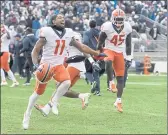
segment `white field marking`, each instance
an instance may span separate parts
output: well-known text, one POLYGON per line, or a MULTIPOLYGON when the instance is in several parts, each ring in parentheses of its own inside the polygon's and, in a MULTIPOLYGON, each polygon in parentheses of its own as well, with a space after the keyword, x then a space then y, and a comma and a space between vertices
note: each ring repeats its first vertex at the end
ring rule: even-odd
MULTIPOLYGON (((152 76, 156 76, 160 77, 167 76, 167 74, 163 74, 157 75, 154 74, 146 75, 141 74, 143 75, 139 74, 129 74, 128 72, 128 76, 144 76, 148 77, 152 76)), ((102 75, 106 76, 108 75, 104 74, 102 75)))
POLYGON ((166 85, 168 83, 163 83, 149 82, 131 82, 127 81, 126 84, 131 84, 132 85, 136 84, 141 85, 154 85, 152 86, 156 85, 154 86, 159 85, 166 85))
MULTIPOLYGON (((166 113, 165 115, 157 113, 151 113, 145 112, 131 111, 127 110, 126 112, 125 110, 125 113, 130 114, 136 114, 149 116, 162 117, 166 117, 166 113)), ((9 98, 13 99, 11 98, 16 99, 20 99, 29 100, 27 98, 15 97, 7 97, 5 98, 9 98)), ((103 109, 101 110, 106 109, 101 106, 95 105, 91 107, 94 108, 98 108, 101 109, 99 108, 103 109)), ((80 106, 76 104, 73 104, 69 105, 66 107, 70 106, 68 107, 72 106, 70 107, 74 106, 72 107, 78 107, 80 106)), ((115 105, 111 105, 109 106, 116 110, 116 113, 117 111, 114 106, 115 105)), ((40 100, 37 100, 40 102, 44 104, 44 101, 40 100)), ((69 103, 64 102, 63 104, 65 104, 65 105, 69 103)))

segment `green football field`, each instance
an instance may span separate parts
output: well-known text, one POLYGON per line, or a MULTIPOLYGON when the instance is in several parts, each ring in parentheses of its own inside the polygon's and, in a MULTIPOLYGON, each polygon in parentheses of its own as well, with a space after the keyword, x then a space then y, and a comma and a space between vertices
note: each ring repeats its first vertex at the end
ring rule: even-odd
MULTIPOLYGON (((106 91, 106 77, 101 77, 101 92, 102 96, 98 97, 93 95, 91 97, 89 107, 85 110, 81 110, 81 101, 78 99, 70 99, 63 97, 60 102, 59 112, 59 116, 55 116, 51 112, 48 117, 43 117, 37 110, 33 109, 33 110, 30 122, 30 126, 28 130, 23 130, 21 124, 22 124, 23 114, 27 107, 28 99, 31 94, 33 90, 34 80, 32 80, 31 86, 22 86, 24 80, 19 80, 21 85, 19 87, 11 88, 8 86, 1 87, 1 134, 166 134, 167 130, 167 76, 138 76, 129 76, 127 87, 124 91, 122 100, 123 104, 123 113, 117 112, 113 105, 116 98, 116 94, 106 91)), ((55 88, 54 82, 50 82, 45 92, 38 101, 38 103, 43 104, 47 103, 51 95, 55 88)), ((73 88, 75 91, 82 92, 89 92, 90 87, 85 81, 81 79, 73 88)), ((8 84, 11 84, 10 80, 8 84)))

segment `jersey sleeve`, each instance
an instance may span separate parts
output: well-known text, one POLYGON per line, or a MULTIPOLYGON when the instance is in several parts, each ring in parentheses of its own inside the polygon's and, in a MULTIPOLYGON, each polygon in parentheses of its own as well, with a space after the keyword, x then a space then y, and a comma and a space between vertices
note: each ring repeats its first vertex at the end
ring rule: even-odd
POLYGON ((39 37, 42 38, 46 38, 45 29, 45 27, 42 27, 39 32, 39 37))
POLYGON ((101 30, 100 28, 101 32, 105 32, 107 35, 109 28, 108 29, 109 22, 106 22, 101 25, 101 30))

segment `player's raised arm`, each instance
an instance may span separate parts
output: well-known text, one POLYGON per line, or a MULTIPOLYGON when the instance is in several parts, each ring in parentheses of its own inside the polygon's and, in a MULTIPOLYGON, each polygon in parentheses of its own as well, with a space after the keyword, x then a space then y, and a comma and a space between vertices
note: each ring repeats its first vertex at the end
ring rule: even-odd
POLYGON ((41 38, 43 37, 39 38, 39 39, 36 43, 32 51, 32 55, 31 53, 32 57, 32 60, 34 65, 40 64, 38 62, 38 56, 40 52, 40 51, 45 44, 46 42, 45 38, 41 38))
POLYGON ((79 42, 73 38, 72 39, 72 40, 70 44, 71 45, 75 47, 82 52, 96 56, 100 55, 99 54, 99 51, 96 51, 83 44, 79 42))
POLYGON ((103 46, 105 42, 105 40, 107 37, 107 36, 105 32, 101 32, 98 39, 97 49, 101 51, 103 50, 103 46))

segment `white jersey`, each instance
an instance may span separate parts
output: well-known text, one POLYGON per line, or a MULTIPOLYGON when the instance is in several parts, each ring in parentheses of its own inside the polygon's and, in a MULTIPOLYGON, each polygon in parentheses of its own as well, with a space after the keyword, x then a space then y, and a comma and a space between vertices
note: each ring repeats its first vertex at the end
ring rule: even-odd
POLYGON ((71 42, 73 35, 73 30, 68 28, 65 28, 65 30, 61 35, 58 31, 56 32, 50 27, 42 27, 40 31, 40 37, 44 37, 46 39, 46 43, 43 48, 43 50, 41 62, 46 62, 51 64, 55 66, 55 65, 59 65, 64 63, 64 58, 66 57, 67 51, 65 50, 68 50, 70 42, 71 42))
POLYGON ((10 39, 7 39, 7 33, 6 33, 2 35, 1 38, 1 50, 0 48, 1 52, 9 52, 9 49, 10 39))
MULTIPOLYGON (((72 46, 70 46, 67 51, 68 53, 68 57, 74 56, 77 55, 83 55, 83 53, 79 51, 76 47, 72 46)), ((73 31, 74 35, 73 33, 75 39, 79 41, 80 42, 82 42, 82 37, 80 33, 74 32, 73 31)))
POLYGON ((107 37, 105 41, 105 47, 103 48, 108 49, 115 51, 115 52, 120 53, 124 52, 125 46, 126 46, 125 44, 125 40, 128 34, 130 34, 132 32, 132 28, 130 24, 128 22, 124 22, 124 26, 123 30, 119 33, 117 33, 117 32, 114 28, 112 24, 112 22, 104 22, 106 23, 102 24, 101 29, 101 31, 106 33, 107 37))
MULTIPOLYGON (((76 47, 72 46, 70 46, 67 51, 68 53, 68 57, 70 57, 78 55, 83 55, 83 53, 79 51, 76 47)), ((85 72, 86 71, 85 66, 83 60, 82 62, 74 63, 72 63, 68 64, 68 65, 73 67, 81 71, 81 72, 85 72)), ((82 42, 82 37, 80 33, 74 32, 74 34, 73 34, 75 39, 79 41, 80 42, 82 42)))

